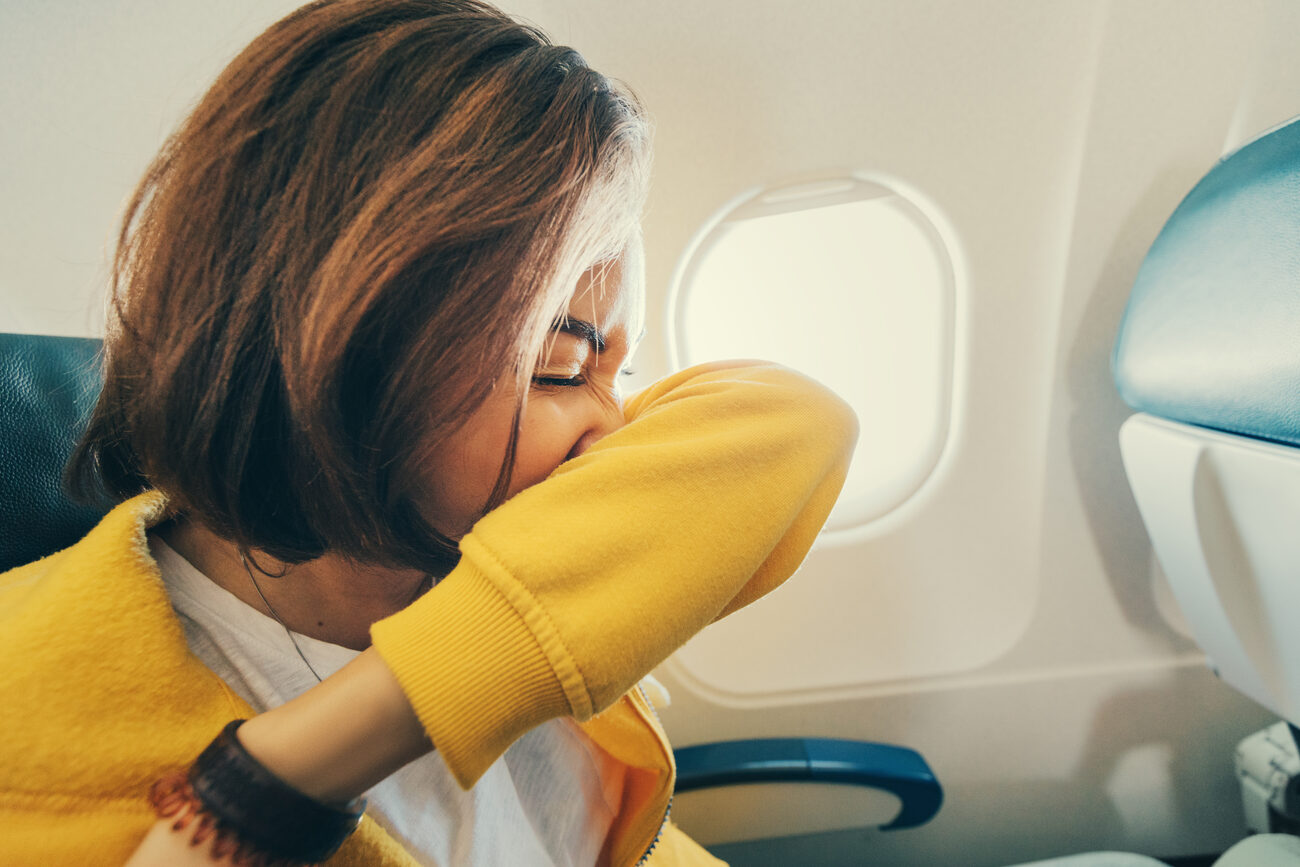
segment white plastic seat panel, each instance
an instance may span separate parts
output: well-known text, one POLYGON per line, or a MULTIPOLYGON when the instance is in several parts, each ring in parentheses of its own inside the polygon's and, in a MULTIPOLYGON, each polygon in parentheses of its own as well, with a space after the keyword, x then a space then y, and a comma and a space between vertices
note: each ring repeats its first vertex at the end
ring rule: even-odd
MULTIPOLYGON (((1300 838, 1283 834, 1266 834, 1249 837, 1236 844, 1215 862, 1214 867, 1300 867, 1300 838)), ((1166 867, 1164 862, 1142 855, 1113 852, 1098 852, 1081 854, 1018 865, 1015 867, 1166 867)))
POLYGON ((1286 719, 1300 719, 1300 630, 1293 629, 1294 613, 1300 609, 1300 533, 1295 522, 1300 513, 1300 449, 1195 427, 1139 414, 1126 421, 1119 435, 1125 468, 1154 549, 1195 638, 1225 682, 1286 719))
POLYGON ((1300 838, 1284 834, 1262 834, 1247 838, 1236 844, 1215 863, 1214 867, 1297 867, 1300 863, 1300 838))
POLYGON ((1095 853, 1087 853, 1018 865, 1018 867, 1168 867, 1165 863, 1146 856, 1117 852, 1099 852, 1095 853))

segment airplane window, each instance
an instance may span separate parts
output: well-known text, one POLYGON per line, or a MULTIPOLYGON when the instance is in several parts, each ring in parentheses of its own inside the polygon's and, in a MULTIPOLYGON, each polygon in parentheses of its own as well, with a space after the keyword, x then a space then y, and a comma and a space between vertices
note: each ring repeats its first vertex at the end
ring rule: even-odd
POLYGON ((679 268, 673 295, 673 363, 683 366, 714 359, 755 357, 773 360, 807 373, 835 390, 858 411, 862 432, 846 486, 828 522, 827 535, 859 527, 893 510, 918 490, 936 464, 947 436, 952 375, 954 270, 937 226, 910 198, 881 183, 854 177, 753 193, 722 212, 698 237, 679 268))

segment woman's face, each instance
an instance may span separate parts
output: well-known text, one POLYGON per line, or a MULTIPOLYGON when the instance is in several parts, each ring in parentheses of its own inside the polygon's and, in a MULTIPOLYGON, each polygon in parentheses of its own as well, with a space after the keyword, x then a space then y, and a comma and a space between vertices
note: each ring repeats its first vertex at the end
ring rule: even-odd
MULTIPOLYGON (((563 319, 552 330, 525 401, 509 490, 510 496, 546 478, 553 470, 623 424, 620 378, 643 332, 644 300, 639 262, 634 256, 626 269, 621 262, 587 271, 579 282, 563 319)), ((488 398, 440 448, 431 464, 431 494, 424 514, 440 532, 455 540, 461 538, 478 518, 497 481, 504 461, 516 404, 515 384, 501 381, 488 398)))

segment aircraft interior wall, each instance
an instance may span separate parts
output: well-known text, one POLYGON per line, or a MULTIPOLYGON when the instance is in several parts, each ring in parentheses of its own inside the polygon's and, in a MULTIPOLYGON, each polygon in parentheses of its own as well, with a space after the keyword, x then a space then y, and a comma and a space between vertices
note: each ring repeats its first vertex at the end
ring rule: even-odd
MULTIPOLYGON (((635 362, 639 384, 670 372, 675 323, 670 314, 701 238, 745 195, 860 176, 888 185, 934 220, 949 283, 941 420, 933 462, 889 512, 825 539, 789 584, 699 636, 656 673, 673 697, 661 716, 676 745, 743 737, 826 736, 896 743, 921 751, 946 789, 942 812, 922 828, 879 833, 898 805, 890 796, 787 785, 681 795, 673 810, 681 827, 743 864, 1001 865, 1096 849, 1179 857, 1221 852, 1245 834, 1231 752, 1239 739, 1276 719, 1216 679, 1188 633, 1152 553, 1120 463, 1117 430, 1129 412, 1110 381, 1110 351, 1132 280, 1148 246, 1183 195, 1223 153, 1300 111, 1300 7, 1285 1, 1107 0, 819 0, 799 6, 765 0, 502 0, 504 8, 532 20, 637 91, 655 120, 655 175, 645 220, 649 335, 635 362)), ((0 91, 0 175, 6 206, 0 214, 0 331, 102 334, 101 297, 114 216, 168 130, 236 49, 297 2, 69 1, 0 5, 0 51, 11 85, 0 91)), ((753 299, 777 314, 804 303, 801 286, 753 299)), ((868 448, 879 419, 859 413, 868 448)))

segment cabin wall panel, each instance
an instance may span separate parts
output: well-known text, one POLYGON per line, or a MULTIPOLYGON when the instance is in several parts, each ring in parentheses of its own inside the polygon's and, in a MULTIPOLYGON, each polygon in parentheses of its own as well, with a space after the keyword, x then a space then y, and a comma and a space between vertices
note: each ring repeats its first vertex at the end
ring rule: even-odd
MULTIPOLYGON (((1069 192, 1060 163, 1071 158, 1087 115, 1095 40, 1100 37, 1104 8, 1094 4, 825 4, 793 18, 764 3, 659 4, 650 15, 641 6, 617 51, 598 46, 622 65, 614 71, 635 82, 657 119, 657 174, 646 222, 649 290, 653 308, 691 234, 728 200, 752 186, 835 169, 865 169, 897 176, 937 203, 956 229, 966 277, 961 293, 955 435, 930 490, 880 529, 868 549, 819 551, 805 578, 782 598, 700 640, 727 645, 739 632, 787 639, 747 643, 762 669, 783 684, 872 682, 977 667, 1004 653, 1030 623, 1037 590, 1033 551, 1017 541, 1037 536, 1043 415, 1037 405, 1050 380, 1051 341, 1039 324, 1055 303, 1052 294, 1027 290, 1056 281, 1060 269, 1048 238, 1059 198, 1069 192), (835 622, 794 624, 779 613, 792 607, 819 611, 835 622), (970 38, 996 21, 998 41, 970 38), (990 510, 981 491, 1000 490, 997 511, 990 510), (1014 256, 1006 256, 1006 238, 1020 239, 1014 256), (788 61, 790 45, 802 46, 798 64, 788 61)), ((652 342, 639 365, 653 372, 664 368, 652 342)))
POLYGON ((104 296, 117 223, 131 193, 158 148, 223 67, 251 39, 298 4, 292 0, 229 0, 220 4, 163 0, 59 0, 55 2, 0 2, 0 66, 6 83, 0 90, 0 116, 5 119, 0 148, 0 330, 99 337, 104 327, 104 296))
MULTIPOLYGON (((1173 628, 1119 464, 1115 433, 1127 412, 1109 385, 1108 352, 1133 273, 1167 213, 1218 154, 1300 110, 1300 6, 1286 0, 1106 2, 1102 0, 820 0, 797 7, 771 0, 505 0, 640 92, 657 124, 656 173, 646 220, 649 317, 662 328, 672 274, 695 232, 727 201, 753 187, 836 171, 871 170, 895 176, 933 201, 953 227, 962 273, 953 438, 928 486, 854 546, 818 549, 796 580, 704 638, 728 678, 740 676, 724 654, 741 654, 749 669, 745 694, 706 687, 675 660, 659 671, 676 699, 662 714, 675 742, 804 734, 902 743, 923 751, 945 784, 948 802, 930 826, 886 835, 861 828, 803 843, 761 843, 771 863, 861 864, 990 866, 1096 848, 1178 855, 1220 850, 1244 833, 1231 766, 1232 745, 1271 718, 1206 672, 1196 648, 1173 628)), ((296 3, 291 0, 64 0, 0 4, 0 66, 12 84, 0 90, 0 197, 0 329, 79 335, 102 332, 101 295, 115 216, 160 142, 234 51, 296 3)), ((667 341, 662 331, 649 337, 636 365, 644 381, 667 372, 667 341)), ((794 818, 817 807, 784 791, 782 809, 794 818)), ((707 837, 707 815, 677 817, 707 837)))

